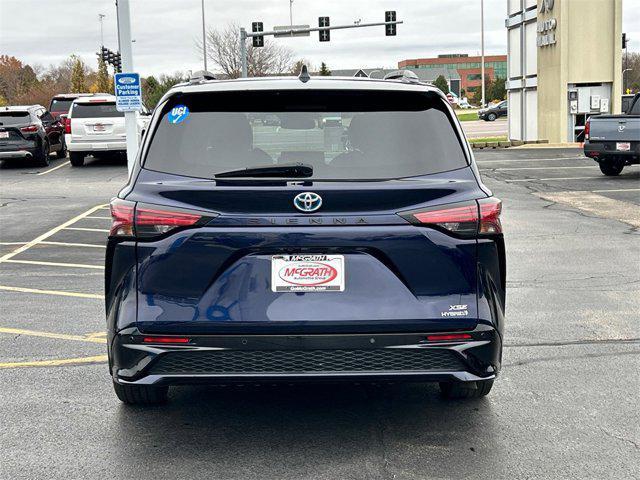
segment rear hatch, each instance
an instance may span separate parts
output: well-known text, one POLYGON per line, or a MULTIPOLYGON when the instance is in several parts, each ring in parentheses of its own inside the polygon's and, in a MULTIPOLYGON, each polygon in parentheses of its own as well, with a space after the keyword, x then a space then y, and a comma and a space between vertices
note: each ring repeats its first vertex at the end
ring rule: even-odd
POLYGON ((6 151, 10 151, 33 146, 32 140, 34 135, 38 129, 37 125, 31 125, 31 117, 29 111, 0 111, 0 150, 6 151))
POLYGON ((71 129, 72 141, 80 141, 125 140, 125 130, 124 113, 117 110, 114 102, 99 100, 91 100, 80 103, 75 102, 70 113, 71 123, 71 129))
POLYGON ((137 243, 138 329, 150 333, 278 333, 424 331, 472 329, 477 323, 477 200, 486 198, 466 158, 462 141, 444 99, 432 92, 279 91, 186 95, 169 101, 155 119, 144 165, 131 192, 112 207, 128 222, 134 214, 137 243), (275 116, 279 125, 265 125, 263 119, 275 116))

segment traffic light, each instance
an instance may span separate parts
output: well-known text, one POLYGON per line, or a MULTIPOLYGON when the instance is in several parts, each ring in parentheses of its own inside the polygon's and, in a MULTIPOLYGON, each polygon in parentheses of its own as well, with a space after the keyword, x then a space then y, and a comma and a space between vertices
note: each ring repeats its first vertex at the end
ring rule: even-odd
POLYGON ((100 57, 103 62, 107 62, 108 58, 108 55, 109 51, 106 47, 102 46, 99 55, 98 53, 99 59, 100 57))
POLYGON ((627 48, 628 39, 627 38, 626 33, 623 33, 622 36, 622 48, 623 50, 627 48))
MULTIPOLYGON (((396 24, 387 24, 389 25, 385 25, 385 35, 388 36, 396 36, 396 24)), ((395 22, 396 20, 396 11, 386 11, 385 14, 385 22, 395 22)))
MULTIPOLYGON (((263 47, 264 45, 264 36, 258 35, 260 36, 254 36, 252 37, 252 41, 253 47, 263 47)), ((252 22, 252 31, 253 33, 262 32, 263 30, 263 22, 252 22)))
POLYGON ((122 69, 121 54, 119 52, 114 54, 114 59, 113 64, 114 68, 117 73, 122 73, 122 69))
MULTIPOLYGON (((322 42, 329 42, 330 40, 330 30, 319 30, 319 41, 322 42)), ((328 16, 323 16, 325 17, 319 17, 319 19, 318 23, 319 27, 329 27, 330 25, 330 21, 328 16)))

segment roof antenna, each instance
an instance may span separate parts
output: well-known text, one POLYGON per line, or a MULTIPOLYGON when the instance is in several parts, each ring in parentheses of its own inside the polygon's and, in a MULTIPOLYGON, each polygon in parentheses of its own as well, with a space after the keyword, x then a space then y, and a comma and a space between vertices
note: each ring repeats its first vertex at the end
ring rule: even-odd
POLYGON ((300 72, 298 78, 301 82, 305 83, 309 81, 311 77, 310 77, 307 66, 304 64, 302 64, 300 72))

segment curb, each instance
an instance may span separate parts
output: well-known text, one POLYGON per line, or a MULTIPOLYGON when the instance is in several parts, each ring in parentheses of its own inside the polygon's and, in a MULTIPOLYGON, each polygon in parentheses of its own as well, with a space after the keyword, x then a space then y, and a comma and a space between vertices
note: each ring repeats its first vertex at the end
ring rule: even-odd
POLYGON ((490 148, 494 149, 499 148, 523 148, 521 149, 530 148, 581 148, 582 144, 567 143, 561 144, 550 144, 547 140, 525 141, 514 140, 510 141, 479 142, 475 142, 471 138, 470 143, 472 149, 479 149, 490 148))

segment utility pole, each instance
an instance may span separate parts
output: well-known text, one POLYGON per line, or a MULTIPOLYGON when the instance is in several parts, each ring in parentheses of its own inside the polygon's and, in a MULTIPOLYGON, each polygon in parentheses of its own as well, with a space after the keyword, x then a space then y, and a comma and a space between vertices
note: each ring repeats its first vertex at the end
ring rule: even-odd
POLYGON ((202 31, 203 53, 204 69, 206 72, 207 68, 207 50, 206 39, 205 16, 205 0, 201 0, 202 14, 202 31))
POLYGON ((484 47, 484 0, 481 0, 480 6, 481 10, 481 96, 481 107, 485 107, 486 102, 485 101, 485 70, 484 47))
POLYGON ((384 26, 386 36, 396 36, 396 26, 404 21, 396 21, 396 11, 385 11, 385 22, 363 23, 333 26, 329 26, 329 17, 319 17, 319 27, 310 28, 307 26, 293 26, 292 21, 292 9, 293 0, 290 0, 290 21, 291 25, 288 27, 276 27, 271 31, 262 31, 262 22, 253 22, 253 32, 247 32, 245 28, 241 26, 239 38, 240 44, 241 77, 244 78, 248 75, 246 38, 252 38, 254 48, 258 48, 263 46, 263 36, 286 37, 309 36, 310 32, 320 32, 320 41, 329 41, 329 31, 332 30, 384 26))
MULTIPOLYGON (((123 72, 134 73, 134 68, 132 55, 130 13, 129 0, 116 0, 119 50, 121 55, 122 65, 123 72)), ((124 111, 125 119, 127 155, 127 163, 129 174, 132 171, 137 154, 138 146, 137 116, 135 111, 124 111)))
POLYGON ((100 13, 98 15, 100 26, 101 46, 104 46, 103 25, 103 19, 107 16, 104 14, 100 13))

